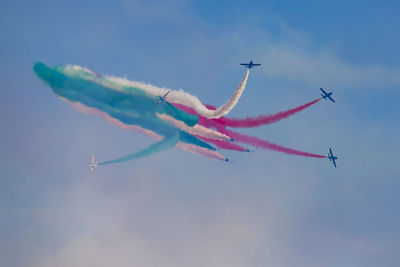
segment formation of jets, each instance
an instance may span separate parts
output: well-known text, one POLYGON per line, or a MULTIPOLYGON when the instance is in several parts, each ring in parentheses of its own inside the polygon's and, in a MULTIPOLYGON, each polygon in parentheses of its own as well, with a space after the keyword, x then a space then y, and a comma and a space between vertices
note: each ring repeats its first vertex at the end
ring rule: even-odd
MULTIPOLYGON (((90 172, 93 173, 95 168, 98 166, 98 162, 95 160, 95 156, 93 154, 91 157, 91 161, 88 165, 89 168, 90 166, 90 172)), ((330 99, 329 100, 335 103, 335 101, 332 97, 332 92, 327 93, 324 89, 320 88, 321 92, 322 92, 321 96, 326 100, 330 99)), ((330 147, 329 149, 328 158, 333 164, 336 169, 336 164, 335 160, 339 159, 337 158, 339 157, 334 156, 332 151, 330 147)), ((250 69, 259 66, 261 66, 261 64, 255 63, 254 64, 252 60, 248 63, 240 63, 240 65, 245 66, 245 67, 250 69)), ((157 104, 158 105, 167 101, 168 93, 169 95, 170 91, 167 91, 164 95, 160 95, 157 104)), ((225 161, 229 161, 228 159, 225 161)))
MULTIPOLYGON (((320 89, 322 93, 321 95, 323 99, 328 100, 328 99, 334 103, 335 103, 335 100, 331 97, 332 93, 332 92, 327 93, 324 89, 320 88, 320 89)), ((334 156, 332 151, 331 148, 329 148, 328 159, 331 161, 335 168, 337 167, 336 164, 335 160, 339 159, 335 156, 334 156)))

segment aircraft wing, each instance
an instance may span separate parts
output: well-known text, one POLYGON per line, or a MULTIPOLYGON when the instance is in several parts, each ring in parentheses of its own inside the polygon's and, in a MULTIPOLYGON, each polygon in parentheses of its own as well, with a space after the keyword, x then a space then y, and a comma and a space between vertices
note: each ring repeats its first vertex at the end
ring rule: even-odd
POLYGON ((335 100, 329 95, 328 97, 331 101, 335 103, 335 100))
POLYGON ((335 161, 335 159, 332 160, 332 161, 336 169, 336 166, 337 168, 335 161))
POLYGON ((251 64, 254 66, 260 66, 262 64, 251 64))
POLYGON ((326 96, 327 94, 328 93, 321 88, 320 89, 326 96))
POLYGON ((91 163, 95 163, 95 156, 93 154, 91 157, 91 163))
POLYGON ((250 64, 246 63, 241 63, 240 65, 246 66, 250 66, 250 64))

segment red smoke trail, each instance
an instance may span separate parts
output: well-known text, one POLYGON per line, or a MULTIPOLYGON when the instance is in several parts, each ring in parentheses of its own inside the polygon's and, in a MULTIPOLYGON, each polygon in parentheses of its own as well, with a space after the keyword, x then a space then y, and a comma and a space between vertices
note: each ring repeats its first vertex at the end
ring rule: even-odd
POLYGON ((261 148, 268 149, 292 155, 296 155, 300 156, 318 158, 326 158, 326 156, 310 153, 288 148, 269 142, 270 141, 260 139, 256 137, 246 135, 231 131, 227 130, 223 131, 220 131, 230 135, 231 137, 240 142, 246 143, 256 147, 261 148))
MULTIPOLYGON (((243 119, 239 119, 222 117, 217 119, 210 119, 219 124, 230 127, 237 128, 247 128, 270 124, 275 123, 281 120, 289 117, 311 106, 321 100, 321 98, 312 101, 301 106, 285 111, 270 115, 260 115, 256 117, 250 117, 243 119)), ((178 108, 188 113, 198 115, 194 110, 190 108, 183 105, 174 103, 173 105, 178 108)), ((215 109, 215 107, 211 105, 206 105, 207 108, 211 110, 215 109)), ((198 116, 203 120, 211 120, 204 117, 198 116)))
POLYGON ((308 157, 321 158, 326 158, 326 156, 305 152, 289 148, 284 147, 259 138, 242 134, 228 130, 223 126, 219 124, 214 120, 210 120, 205 118, 199 117, 199 124, 209 128, 214 126, 218 131, 227 135, 234 139, 236 141, 248 144, 258 148, 268 149, 292 155, 296 155, 308 157))
POLYGON ((262 115, 255 117, 250 117, 243 119, 234 119, 226 118, 222 117, 216 120, 221 124, 226 126, 239 128, 258 127, 256 126, 266 125, 277 122, 288 117, 293 115, 307 108, 321 100, 321 98, 317 99, 303 105, 286 111, 271 115, 262 115))
POLYGON ((214 127, 220 132, 225 134, 229 136, 235 140, 235 142, 239 142, 251 145, 258 148, 268 149, 292 155, 296 155, 300 156, 318 158, 326 158, 326 156, 322 155, 305 152, 285 147, 272 143, 266 140, 260 139, 259 138, 242 134, 228 130, 225 126, 220 125, 214 121, 210 120, 199 118, 199 123, 206 127, 214 127))
MULTIPOLYGON (((226 126, 220 123, 221 119, 227 119, 225 118, 213 119, 209 119, 199 115, 199 124, 205 127, 210 128, 216 128, 220 132, 225 134, 231 137, 236 141, 248 144, 258 148, 268 149, 292 155, 296 155, 300 156, 318 158, 326 158, 326 156, 301 151, 289 148, 284 147, 256 137, 246 135, 231 131, 226 129, 226 126)), ((294 114, 319 101, 321 99, 317 99, 313 101, 297 108, 282 112, 271 116, 277 116, 280 114, 286 114, 286 118, 287 117, 294 114)), ((177 108, 186 112, 192 114, 198 115, 194 110, 186 106, 173 103, 177 108)), ((207 108, 211 109, 214 107, 207 104, 207 108)), ((284 115, 279 119, 283 119, 285 115, 284 115)), ((279 120, 274 121, 275 122, 279 120)))

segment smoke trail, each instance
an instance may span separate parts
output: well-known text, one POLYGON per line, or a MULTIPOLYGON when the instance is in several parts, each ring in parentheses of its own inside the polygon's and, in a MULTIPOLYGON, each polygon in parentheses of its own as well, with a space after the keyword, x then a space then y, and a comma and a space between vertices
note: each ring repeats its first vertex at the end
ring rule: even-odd
MULTIPOLYGON (((227 115, 233 108, 237 103, 243 92, 245 88, 249 73, 249 70, 247 70, 245 76, 242 81, 239 85, 237 89, 228 101, 222 106, 215 110, 210 110, 205 107, 206 108, 206 112, 202 112, 196 109, 197 108, 196 106, 192 107, 201 115, 208 118, 218 118, 222 116, 227 115)), ((183 104, 185 103, 180 103, 183 104)))
MULTIPOLYGON (((237 128, 248 128, 275 123, 281 120, 289 117, 313 105, 321 100, 321 98, 316 99, 310 102, 295 108, 290 109, 286 111, 280 112, 276 114, 270 115, 260 115, 256 117, 249 117, 244 119, 228 118, 223 117, 211 120, 217 124, 212 124, 214 125, 219 124, 230 127, 237 128)), ((174 103, 172 104, 181 110, 186 112, 190 114, 198 115, 195 110, 180 104, 174 103)), ((208 120, 204 117, 199 117, 199 123, 203 125, 211 123, 204 123, 208 120)), ((207 108, 211 109, 211 110, 216 108, 211 105, 206 105, 207 108)))
MULTIPOLYGON (((110 116, 106 113, 93 108, 87 107, 80 103, 76 103, 72 102, 65 98, 59 96, 59 98, 71 105, 73 109, 86 114, 94 114, 99 116, 111 124, 126 130, 132 131, 136 131, 141 132, 149 137, 158 141, 164 138, 153 131, 134 125, 128 125, 110 116)), ((200 147, 196 145, 185 143, 180 141, 175 145, 179 148, 194 154, 199 154, 212 159, 227 161, 225 157, 214 151, 206 148, 200 147)), ((222 148, 235 150, 242 151, 243 148, 241 146, 230 143, 215 140, 206 138, 201 138, 207 142, 208 140, 215 141, 216 145, 222 148), (217 145, 223 143, 226 145, 217 145)))
POLYGON ((104 165, 118 163, 131 160, 150 155, 154 153, 159 152, 165 150, 174 146, 178 143, 180 136, 178 130, 174 135, 168 138, 167 137, 160 141, 138 152, 119 158, 112 160, 99 163, 99 165, 104 165))
POLYGON ((249 149, 245 148, 241 146, 231 142, 227 142, 219 140, 211 139, 203 137, 198 137, 201 139, 206 142, 211 143, 212 143, 218 147, 224 149, 236 151, 245 152, 249 152, 249 149))
POLYGON ((225 157, 217 153, 211 143, 221 148, 239 151, 248 151, 248 149, 227 141, 233 138, 240 142, 249 144, 257 147, 270 149, 294 155, 320 158, 324 156, 300 151, 280 146, 264 140, 226 130, 226 126, 237 127, 254 127, 275 122, 292 115, 316 103, 318 99, 299 107, 273 115, 242 119, 228 119, 221 117, 227 114, 237 103, 244 90, 249 73, 248 71, 235 92, 225 104, 218 108, 202 104, 198 98, 181 91, 171 91, 167 101, 157 106, 157 97, 169 90, 153 86, 130 81, 120 78, 108 76, 101 76, 87 69, 77 66, 73 66, 49 68, 41 62, 34 65, 34 70, 38 77, 51 87, 56 94, 75 108, 83 112, 97 114, 107 121, 124 129, 140 131, 160 141, 145 149, 129 155, 100 163, 99 165, 118 163, 146 156, 176 146, 193 153, 200 154, 211 158, 229 161, 225 157), (174 102, 172 106, 168 101, 174 102))
MULTIPOLYGON (((125 79, 116 77, 106 76, 107 79, 121 85, 130 86, 142 89, 157 97, 169 91, 168 100, 170 102, 178 103, 192 108, 199 114, 205 117, 210 118, 218 118, 227 114, 232 110, 237 103, 245 88, 249 73, 248 69, 243 79, 236 90, 227 102, 216 110, 210 110, 204 105, 201 102, 198 98, 185 92, 182 90, 177 91, 165 88, 160 88, 147 84, 141 84, 143 83, 129 81, 125 79)), ((125 92, 128 89, 124 88, 125 92)))
MULTIPOLYGON (((213 128, 211 127, 217 128, 221 126, 224 127, 224 126, 219 123, 218 124, 218 119, 211 119, 205 118, 205 117, 200 115, 193 109, 189 107, 187 107, 181 104, 173 103, 174 106, 183 111, 189 114, 196 115, 198 115, 198 124, 208 128, 213 128)), ((215 107, 211 106, 210 106, 212 110, 215 107)))
POLYGON ((88 114, 92 114, 97 115, 109 123, 114 125, 122 129, 127 130, 140 132, 153 139, 157 140, 157 141, 162 139, 163 137, 152 131, 141 127, 137 125, 128 125, 115 118, 112 117, 106 113, 97 109, 86 106, 78 102, 72 102, 67 99, 63 97, 59 96, 59 98, 67 103, 74 109, 82 113, 88 114))
MULTIPOLYGON (((226 134, 233 138, 236 141, 242 142, 254 146, 254 147, 268 149, 292 155, 296 155, 308 157, 321 158, 325 158, 326 156, 305 152, 289 148, 284 147, 270 142, 269 141, 246 135, 231 131, 226 129, 226 126, 219 123, 219 119, 209 119, 199 116, 199 124, 209 128, 212 127, 216 128, 220 132, 226 134)), ((190 108, 180 105, 175 105, 180 109, 191 114, 196 114, 194 110, 190 108)), ((295 109, 303 108, 304 109, 306 105, 311 105, 319 101, 321 99, 318 99, 299 107, 295 109)), ((281 113, 289 113, 290 109, 289 111, 281 113)), ((213 108, 211 105, 209 108, 213 108)), ((214 142, 214 144, 219 145, 214 142)))
POLYGON ((180 148, 184 150, 195 154, 199 154, 209 158, 225 161, 229 161, 228 159, 218 153, 218 152, 206 149, 202 147, 196 146, 191 144, 183 143, 180 142, 176 145, 180 148))
POLYGON ((161 119, 165 121, 170 123, 176 127, 190 134, 210 139, 214 139, 227 141, 231 141, 230 137, 224 134, 205 127, 198 124, 192 127, 189 127, 186 125, 181 121, 177 120, 172 117, 165 114, 158 114, 157 112, 157 116, 161 119))
POLYGON ((321 98, 312 101, 301 106, 282 112, 272 115, 262 115, 255 117, 249 117, 244 119, 222 118, 216 120, 223 125, 236 128, 242 128, 255 127, 275 123, 279 121, 295 114, 307 108, 321 100, 321 98))
POLYGON ((175 90, 157 87, 152 85, 128 80, 124 78, 106 75, 100 76, 86 68, 75 65, 68 65, 64 67, 57 67, 57 70, 62 72, 67 75, 91 81, 95 81, 112 89, 127 93, 131 93, 131 88, 142 89, 155 98, 166 93, 167 91, 171 91, 168 97, 169 101, 182 104, 186 106, 191 107, 204 117, 211 118, 218 118, 227 114, 232 110, 237 103, 245 88, 249 73, 248 69, 243 79, 236 90, 227 102, 216 110, 210 110, 204 105, 201 102, 198 98, 181 90, 175 90))
POLYGON ((320 158, 326 158, 326 156, 301 151, 289 148, 284 147, 270 142, 269 141, 260 139, 256 137, 246 135, 231 131, 225 129, 225 133, 229 134, 231 136, 236 140, 240 142, 246 143, 258 148, 263 148, 285 153, 291 155, 295 155, 307 157, 320 158))

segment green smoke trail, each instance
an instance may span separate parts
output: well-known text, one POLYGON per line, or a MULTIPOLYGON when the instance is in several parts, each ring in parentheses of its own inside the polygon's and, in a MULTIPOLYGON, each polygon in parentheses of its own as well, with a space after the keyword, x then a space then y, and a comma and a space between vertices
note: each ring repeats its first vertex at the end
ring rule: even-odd
POLYGON ((55 94, 72 103, 77 103, 104 113, 113 118, 126 125, 134 125, 151 131, 165 138, 163 140, 141 151, 115 160, 104 162, 100 165, 115 163, 129 160, 149 155, 158 151, 170 148, 180 141, 184 143, 202 147, 209 150, 216 150, 212 146, 196 137, 173 126, 160 119, 156 114, 165 114, 183 122, 189 126, 195 126, 198 122, 198 116, 189 114, 176 108, 167 102, 157 105, 157 97, 140 88, 118 84, 108 80, 106 77, 100 77, 84 69, 76 69, 65 67, 57 67, 51 68, 42 63, 36 63, 33 68, 38 77, 51 87, 55 94))
POLYGON ((160 141, 138 152, 131 154, 112 160, 99 163, 99 165, 104 165, 118 163, 147 156, 151 155, 151 154, 165 150, 174 146, 179 142, 180 136, 179 132, 178 131, 172 136, 167 138, 167 137, 160 141))
POLYGON ((56 94, 65 98, 72 102, 78 102, 86 106, 92 107, 103 111, 106 109, 112 109, 120 113, 124 113, 135 116, 144 120, 150 120, 156 117, 155 113, 166 114, 177 119, 182 121, 189 126, 194 126, 198 121, 198 116, 191 115, 176 108, 168 103, 163 103, 159 105, 154 104, 159 100, 155 96, 151 95, 142 89, 128 86, 118 89, 111 87, 112 83, 107 86, 104 85, 93 75, 92 79, 87 79, 91 75, 83 71, 78 71, 71 74, 62 72, 60 67, 50 68, 42 63, 36 63, 33 68, 37 75, 51 87, 56 94))

